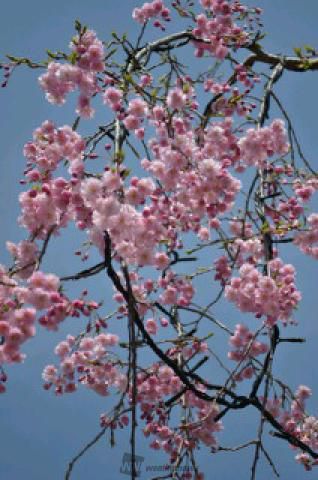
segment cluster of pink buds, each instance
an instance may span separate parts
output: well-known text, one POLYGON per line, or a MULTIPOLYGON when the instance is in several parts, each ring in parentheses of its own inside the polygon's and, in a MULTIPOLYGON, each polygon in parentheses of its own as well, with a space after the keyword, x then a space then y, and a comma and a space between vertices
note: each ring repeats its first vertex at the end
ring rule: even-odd
POLYGON ((234 23, 232 13, 234 13, 234 8, 232 4, 226 0, 222 1, 205 1, 200 3, 203 7, 213 13, 213 16, 202 13, 196 17, 196 27, 192 33, 198 39, 193 42, 196 48, 195 54, 199 57, 203 56, 204 52, 208 52, 217 58, 222 60, 228 54, 228 46, 232 44, 239 46, 243 45, 248 40, 248 35, 241 27, 234 23))
POLYGON ((294 181, 293 186, 296 195, 304 202, 308 202, 311 198, 314 193, 318 190, 318 179, 315 177, 302 181, 300 178, 294 181))
MULTIPOLYGON (((230 338, 229 343, 233 349, 228 354, 228 358, 234 361, 242 363, 246 363, 252 358, 265 353, 269 350, 266 344, 256 340, 254 333, 248 329, 244 324, 237 324, 234 333, 230 338)), ((243 367, 235 377, 236 382, 251 378, 254 374, 254 368, 250 365, 244 365, 243 367)))
POLYGON ((145 101, 139 98, 135 98, 129 101, 126 117, 122 120, 127 130, 134 130, 135 135, 142 140, 144 136, 144 128, 142 128, 142 123, 145 116, 147 115, 148 109, 147 105, 145 101))
POLYGON ((256 74, 251 74, 245 66, 241 64, 240 64, 235 67, 236 77, 237 75, 237 80, 242 83, 245 87, 249 88, 249 89, 253 87, 255 83, 259 83, 260 79, 259 76, 255 75, 256 74))
POLYGON ((220 281, 221 284, 224 285, 226 284, 228 280, 231 276, 231 269, 228 258, 224 255, 223 255, 214 262, 215 269, 216 273, 214 279, 220 281))
POLYGON ((300 248, 300 250, 304 253, 318 259, 318 214, 313 212, 308 218, 308 229, 305 230, 298 233, 297 234, 293 242, 300 248))
POLYGON ((243 240, 239 238, 232 243, 230 249, 236 260, 236 265, 240 266, 245 263, 255 264, 263 257, 264 253, 264 247, 262 241, 258 238, 252 238, 247 240, 243 240))
POLYGON ((44 327, 49 330, 56 331, 60 323, 67 317, 79 318, 82 315, 88 317, 95 311, 99 308, 100 304, 93 301, 87 301, 81 298, 70 301, 65 295, 60 295, 59 301, 51 305, 46 311, 46 313, 39 318, 39 323, 44 327))
POLYGON ((106 105, 110 107, 113 111, 118 112, 122 109, 122 104, 123 92, 120 90, 114 87, 110 86, 105 91, 103 95, 103 100, 106 105))
POLYGON ((62 159, 70 161, 70 173, 76 172, 83 169, 83 165, 82 160, 85 147, 85 143, 81 136, 68 126, 64 126, 58 129, 51 121, 45 121, 42 125, 35 130, 33 134, 33 141, 25 144, 24 149, 24 155, 27 159, 27 164, 26 177, 29 182, 38 182, 50 177, 49 174, 57 168, 58 164, 62 159))
POLYGON ((71 55, 75 54, 75 59, 74 64, 61 64, 57 62, 51 62, 48 67, 47 72, 39 77, 40 84, 44 91, 49 102, 60 105, 65 103, 66 95, 78 88, 80 92, 76 112, 84 118, 92 118, 94 111, 90 104, 91 98, 98 90, 97 79, 96 74, 104 69, 104 63, 103 59, 104 51, 102 42, 97 39, 95 32, 88 30, 71 41, 71 47, 73 51, 71 55))
POLYGON ((33 273, 27 282, 26 286, 19 286, 17 282, 10 277, 2 266, 0 266, 0 336, 3 338, 0 346, 0 364, 22 362, 25 357, 20 351, 22 344, 35 335, 35 329, 36 311, 45 309, 52 303, 59 301, 60 295, 58 291, 59 285, 59 278, 52 274, 45 274, 38 271, 33 273), (30 304, 33 307, 29 307, 24 304, 30 304))
POLYGON ((14 68, 14 64, 0 64, 0 69, 3 69, 4 71, 3 75, 4 79, 2 83, 1 82, 1 87, 3 88, 7 87, 11 75, 12 75, 14 68))
POLYGON ((95 32, 91 30, 87 30, 79 36, 74 37, 71 42, 70 46, 77 54, 77 64, 81 69, 92 72, 99 72, 103 71, 104 67, 104 49, 103 44, 97 37, 95 32))
POLYGON ((277 218, 282 217, 285 221, 289 222, 288 221, 292 222, 299 218, 304 212, 304 208, 303 207, 299 202, 296 197, 292 197, 288 199, 289 200, 279 202, 277 209, 277 218))
POLYGON ((26 279, 31 275, 34 270, 39 255, 39 251, 37 246, 35 242, 31 242, 26 240, 24 240, 16 244, 8 241, 6 244, 7 249, 14 259, 15 263, 15 278, 26 279))
POLYGON ((19 223, 33 234, 35 238, 45 239, 49 232, 57 232, 58 228, 66 226, 70 217, 67 211, 72 196, 70 184, 63 179, 58 178, 53 181, 50 181, 37 188, 33 188, 20 194, 19 199, 21 207, 21 214, 19 218, 19 223))
POLYGON ((289 150, 289 144, 287 139, 287 135, 283 121, 279 120, 274 120, 271 125, 257 130, 255 129, 248 129, 245 136, 239 141, 239 146, 243 162, 242 165, 254 165, 258 167, 263 167, 268 158, 274 155, 285 155, 289 150))
MULTIPOLYGON (((50 330, 57 330, 59 324, 68 316, 78 317, 81 315, 88 316, 100 306, 95 302, 77 299, 72 302, 60 292, 60 281, 58 277, 53 274, 45 274, 40 271, 34 271, 27 280, 24 285, 19 285, 17 281, 10 277, 2 266, 0 266, 0 336, 2 339, 0 347, 0 364, 22 362, 26 356, 20 352, 21 345, 36 334, 35 328, 36 314, 44 309, 44 313, 38 320, 40 324, 50 330)), ((14 276, 18 278, 27 278, 18 271, 14 276)), ((21 248, 21 243, 16 249, 21 248)))
POLYGON ((177 276, 173 271, 169 271, 165 277, 158 280, 158 286, 164 290, 160 297, 159 296, 161 302, 166 305, 172 305, 187 306, 190 304, 195 292, 194 288, 190 280, 185 279, 181 276, 177 276))
POLYGON ((226 116, 230 117, 235 113, 241 116, 243 116, 251 112, 257 105, 246 100, 246 96, 250 93, 251 89, 255 86, 255 83, 259 82, 259 77, 248 73, 247 69, 242 65, 238 65, 235 69, 238 81, 243 84, 245 88, 242 92, 237 86, 233 87, 227 82, 221 83, 217 82, 214 78, 208 78, 204 83, 204 89, 219 97, 220 98, 215 98, 212 107, 214 113, 222 113, 226 116))
POLYGON ((185 106, 186 102, 186 96, 182 90, 182 89, 177 87, 175 88, 170 90, 168 95, 167 98, 167 104, 171 109, 176 110, 180 110, 185 106))
MULTIPOLYGON (((280 422, 288 433, 293 435, 315 451, 318 449, 318 418, 311 416, 309 416, 305 413, 306 401, 311 395, 311 389, 304 385, 300 385, 295 393, 295 397, 291 405, 290 412, 283 412, 280 418, 280 422)), ((306 470, 311 470, 313 466, 318 465, 318 460, 313 460, 306 452, 302 452, 296 455, 296 460, 303 465, 306 470)))
POLYGON ((94 337, 85 337, 78 341, 75 337, 69 335, 66 340, 59 343, 54 351, 60 358, 61 362, 59 371, 54 365, 45 366, 42 376, 45 382, 44 388, 49 389, 54 385, 56 394, 70 393, 74 392, 77 388, 76 382, 83 385, 101 395, 106 397, 109 393, 109 388, 114 387, 120 391, 124 391, 127 383, 127 378, 116 365, 116 361, 111 349, 116 346, 119 340, 117 335, 106 333, 101 333, 94 337))
POLYGON ((165 7, 163 0, 154 0, 151 2, 145 2, 141 8, 134 8, 132 15, 133 19, 137 21, 138 23, 143 24, 150 20, 152 18, 158 18, 154 22, 154 26, 162 29, 163 30, 165 29, 158 17, 165 21, 170 21, 170 13, 169 9, 165 7))
POLYGON ((301 298, 301 293, 295 288, 295 270, 293 266, 288 264, 284 265, 279 258, 270 261, 268 265, 271 276, 266 276, 259 272, 253 265, 246 263, 241 266, 239 271, 240 277, 232 278, 225 290, 225 295, 228 300, 235 303, 242 312, 253 312, 257 317, 266 316, 266 321, 268 325, 273 325, 280 319, 286 324, 301 298))
MULTIPOLYGON (((306 401, 311 395, 311 389, 304 385, 300 385, 297 389, 293 397, 289 410, 284 409, 284 399, 280 397, 270 398, 264 399, 263 397, 259 397, 266 410, 280 423, 286 433, 296 438, 316 452, 318 448, 318 419, 313 416, 308 416, 305 411, 306 405, 306 401)), ((314 466, 318 465, 318 461, 311 458, 309 454, 305 452, 301 452, 296 455, 296 461, 303 465, 308 472, 314 466)))
POLYGON ((201 442, 206 445, 214 448, 217 444, 215 433, 222 430, 222 422, 214 420, 219 411, 218 406, 210 403, 198 398, 193 392, 187 391, 180 401, 181 401, 184 407, 192 408, 194 415, 191 422, 187 424, 181 424, 177 427, 172 429, 167 425, 168 419, 167 414, 163 406, 163 401, 166 396, 172 396, 180 391, 181 385, 180 380, 168 366, 158 366, 154 365, 153 369, 146 373, 138 375, 138 400, 140 403, 142 413, 141 418, 146 421, 146 425, 143 431, 146 437, 153 436, 154 438, 149 446, 155 450, 162 450, 170 455, 170 462, 173 463, 177 457, 178 448, 182 445, 184 449, 191 449, 201 442))
MULTIPOLYGON (((0 336, 2 340, 0 347, 0 364, 2 365, 6 363, 19 363, 23 361, 26 356, 20 352, 21 345, 35 335, 35 328, 36 310, 33 308, 25 308, 19 305, 12 297, 8 295, 8 291, 4 296, 5 292, 3 286, 0 289, 1 302, 0 321, 0 336)), ((3 279, 6 277, 1 274, 1 278, 3 279)), ((9 283, 13 283, 11 279, 9 283)))

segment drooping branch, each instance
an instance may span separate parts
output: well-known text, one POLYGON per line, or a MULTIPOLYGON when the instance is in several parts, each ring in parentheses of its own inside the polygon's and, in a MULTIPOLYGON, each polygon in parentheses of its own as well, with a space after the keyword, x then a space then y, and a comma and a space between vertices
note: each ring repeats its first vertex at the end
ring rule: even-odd
MULTIPOLYGON (((141 333, 144 340, 151 349, 165 364, 169 366, 180 379, 186 388, 195 394, 197 397, 209 402, 214 402, 227 407, 227 411, 231 410, 244 409, 249 406, 255 407, 270 424, 275 428, 282 438, 307 453, 313 458, 318 458, 318 453, 314 452, 311 448, 296 437, 288 432, 286 432, 282 426, 265 407, 263 403, 256 397, 248 397, 236 394, 232 391, 223 386, 210 384, 194 373, 194 370, 186 372, 180 369, 179 365, 161 350, 153 340, 146 330, 140 317, 137 310, 136 300, 129 298, 128 292, 123 286, 118 275, 112 265, 112 255, 111 240, 108 232, 105 230, 105 262, 107 274, 112 281, 117 290, 123 295, 127 304, 131 302, 131 312, 135 323, 141 333), (194 384, 189 381, 189 377, 193 379, 199 384, 203 385, 209 390, 221 391, 225 395, 231 398, 232 402, 225 400, 223 396, 211 396, 196 388, 194 384)), ((185 392, 183 388, 180 393, 180 397, 185 392)), ((177 401, 176 397, 173 401, 177 401)), ((172 403, 172 399, 168 403, 172 403)))

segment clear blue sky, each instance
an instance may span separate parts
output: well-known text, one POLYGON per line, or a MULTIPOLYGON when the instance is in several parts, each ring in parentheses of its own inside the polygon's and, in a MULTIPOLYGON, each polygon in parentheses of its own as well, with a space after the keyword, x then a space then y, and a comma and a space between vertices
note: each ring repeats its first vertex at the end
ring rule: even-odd
MULTIPOLYGON (((98 415, 107 409, 108 402, 83 388, 76 394, 59 398, 42 390, 41 377, 43 366, 53 360, 54 345, 72 328, 70 319, 57 335, 38 330, 38 336, 23 347, 28 356, 25 364, 9 368, 10 380, 8 393, 0 398, 0 478, 4 480, 61 480, 68 460, 98 431, 98 415)), ((138 3, 133 0, 56 0, 52 3, 45 0, 9 0, 1 4, 0 33, 0 58, 7 53, 41 59, 46 48, 53 50, 66 49, 73 32, 73 22, 76 17, 96 30, 100 37, 107 39, 111 31, 136 33, 131 17, 131 10, 138 3)), ((73 120, 73 105, 61 109, 48 104, 36 82, 37 73, 21 69, 14 76, 8 88, 0 92, 1 112, 0 201, 0 263, 10 261, 4 247, 6 239, 16 241, 25 235, 17 226, 18 204, 19 181, 24 167, 23 144, 31 138, 31 132, 44 120, 49 118, 62 125, 73 120)), ((317 265, 289 248, 287 258, 298 267, 298 286, 303 292, 303 301, 297 315, 299 326, 292 333, 307 337, 307 345, 282 349, 278 356, 276 370, 280 376, 290 381, 293 388, 302 383, 312 386, 316 400, 318 393, 317 373, 315 368, 318 336, 316 283, 317 279, 317 265)), ((264 21, 267 34, 264 44, 275 53, 291 53, 293 47, 308 44, 318 47, 317 21, 318 15, 318 2, 314 0, 282 0, 268 1, 260 0, 258 5, 265 9, 264 21)), ((277 90, 290 113, 307 155, 317 168, 317 116, 318 102, 317 89, 318 73, 285 74, 277 90)), ((121 433, 113 450, 104 438, 77 466, 74 472, 74 480, 98 479, 113 480, 126 478, 119 471, 123 452, 128 450, 128 436, 121 433)), ((248 478, 250 456, 247 451, 242 454, 223 454, 212 456, 205 452, 201 453, 203 469, 207 474, 207 479, 227 480, 248 478)), ((294 463, 292 450, 273 439, 269 443, 283 480, 317 479, 317 472, 305 473, 302 468, 294 463)), ((52 247, 44 268, 61 274, 75 272, 80 267, 69 252, 76 247, 70 234, 64 249, 58 240, 52 247)), ((239 415, 231 415, 226 423, 228 430, 220 440, 222 444, 235 445, 249 429, 252 420, 247 411, 239 415)), ((141 436, 137 451, 145 457, 145 465, 160 465, 164 461, 148 449, 141 436)), ((107 284, 91 282, 96 298, 103 297, 107 284)), ((273 478, 271 471, 263 462, 260 469, 260 480, 273 478)), ((219 317, 233 315, 233 310, 224 304, 218 311, 219 317)), ((312 413, 317 413, 317 402, 310 403, 312 413)), ((143 471, 141 479, 151 478, 143 471)))

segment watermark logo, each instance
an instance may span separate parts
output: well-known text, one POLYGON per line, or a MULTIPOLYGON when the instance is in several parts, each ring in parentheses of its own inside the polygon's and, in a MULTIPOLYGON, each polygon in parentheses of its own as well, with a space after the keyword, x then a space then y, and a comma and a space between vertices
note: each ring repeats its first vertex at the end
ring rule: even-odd
MULTIPOLYGON (((131 476, 132 472, 132 458, 131 454, 127 453, 124 453, 120 470, 120 473, 131 476)), ((139 477, 141 472, 141 467, 144 460, 144 457, 139 456, 135 456, 135 464, 136 476, 139 477)))

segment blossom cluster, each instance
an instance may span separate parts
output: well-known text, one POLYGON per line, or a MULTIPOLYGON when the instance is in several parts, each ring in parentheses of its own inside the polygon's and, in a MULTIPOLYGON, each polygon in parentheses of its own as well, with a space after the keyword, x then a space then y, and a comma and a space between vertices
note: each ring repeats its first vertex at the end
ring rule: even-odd
POLYGON ((71 45, 72 52, 70 56, 74 64, 61 64, 57 62, 50 62, 48 66, 47 72, 39 77, 39 81, 41 86, 46 93, 46 97, 50 103, 61 105, 65 103, 66 95, 78 88, 80 92, 77 104, 77 112, 81 117, 90 118, 94 115, 94 109, 90 106, 91 98, 99 89, 97 83, 97 73, 104 70, 104 50, 102 42, 97 37, 94 31, 88 30, 83 33, 72 40, 71 45))
POLYGON ((58 229, 66 226, 69 220, 71 211, 68 207, 71 199, 75 200, 72 195, 72 189, 70 184, 62 178, 58 178, 51 181, 48 181, 39 188, 34 188, 20 194, 19 199, 21 207, 21 214, 19 218, 19 224, 28 230, 33 235, 37 238, 45 239, 51 231, 57 232, 58 229))
POLYGON ((52 365, 45 366, 42 376, 45 382, 44 386, 47 390, 54 385, 56 394, 70 393, 74 392, 77 388, 76 382, 83 385, 101 395, 106 397, 109 393, 109 389, 113 387, 120 391, 124 391, 127 383, 127 378, 116 365, 116 360, 112 352, 112 348, 118 344, 118 336, 110 333, 101 333, 94 337, 86 336, 79 341, 74 337, 70 335, 56 346, 55 352, 60 358, 60 369, 52 365))
POLYGON ((16 244, 7 240, 6 245, 7 249, 12 256, 14 260, 15 270, 16 270, 15 277, 21 279, 26 279, 30 277, 34 270, 36 263, 39 258, 39 250, 37 244, 28 240, 24 240, 16 244))
POLYGON ((301 298, 301 293, 295 288, 295 270, 293 266, 289 264, 284 264, 278 257, 268 262, 268 268, 271 275, 264 275, 257 270, 253 265, 246 263, 241 266, 239 270, 240 277, 233 277, 225 289, 225 295, 228 300, 235 303, 242 312, 252 312, 258 317, 265 316, 267 325, 274 325, 279 319, 285 323, 289 321, 293 311, 297 306, 301 298))
POLYGON ((35 130, 33 134, 33 141, 26 143, 24 147, 24 155, 27 160, 27 164, 26 177, 29 182, 39 182, 49 178, 62 160, 67 160, 70 164, 70 173, 77 173, 84 168, 82 159, 85 147, 85 143, 81 136, 77 133, 68 125, 58 128, 50 121, 44 121, 42 125, 35 130))
MULTIPOLYGON (((90 214, 84 204, 79 192, 79 181, 84 172, 84 155, 85 143, 81 136, 67 126, 56 128, 52 122, 46 121, 35 130, 33 141, 26 144, 24 148, 24 154, 27 159, 27 167, 25 171, 25 179, 20 182, 30 184, 30 189, 21 193, 19 197, 21 208, 21 214, 18 222, 31 233, 34 238, 45 239, 49 232, 57 233, 60 228, 66 226, 71 219, 77 221, 79 228, 90 214), (54 172, 63 160, 69 164, 69 172, 72 176, 71 180, 67 180, 63 177, 53 177, 54 172)), ((25 242, 22 250, 9 245, 9 248, 14 257, 27 256, 25 242)), ((33 247, 35 255, 35 248, 28 244, 29 256, 33 247)))
POLYGON ((178 448, 181 444, 185 450, 192 449, 200 442, 210 447, 214 447, 218 444, 214 434, 222 430, 222 422, 213 420, 219 412, 218 406, 198 398, 193 392, 187 391, 180 401, 182 402, 185 409, 188 408, 193 410, 193 414, 192 421, 187 424, 180 424, 180 426, 173 429, 169 428, 167 414, 163 407, 163 403, 166 396, 171 397, 180 392, 182 385, 181 381, 168 366, 154 366, 152 372, 138 375, 138 401, 140 404, 142 414, 141 418, 146 420, 146 425, 143 431, 147 438, 151 435, 155 437, 150 444, 150 447, 156 450, 161 449, 170 455, 170 461, 173 462, 176 460, 178 448))
POLYGON ((35 335, 35 323, 37 310, 45 309, 52 304, 59 302, 61 296, 58 291, 59 285, 59 278, 52 274, 45 274, 38 271, 33 273, 27 282, 26 286, 20 286, 17 281, 10 277, 3 266, 0 266, 0 302, 1 306, 0 315, 0 334, 2 338, 2 342, 0 346, 0 364, 22 362, 24 357, 20 350, 22 344, 35 335))
POLYGON ((268 158, 274 155, 285 155, 289 150, 289 144, 287 140, 287 135, 283 120, 276 119, 269 126, 257 129, 248 129, 245 136, 239 141, 239 146, 241 154, 242 165, 252 165, 263 168, 268 158))
MULTIPOLYGON (((130 272, 131 287, 135 298, 140 302, 137 306, 138 310, 141 315, 146 317, 147 313, 151 312, 152 316, 149 318, 145 318, 145 327, 149 334, 154 335, 158 332, 158 319, 161 327, 167 327, 169 322, 165 317, 158 318, 154 318, 153 313, 153 300, 152 295, 164 305, 176 305, 186 307, 190 304, 195 293, 194 287, 191 281, 183 276, 177 274, 170 268, 163 277, 161 273, 156 281, 150 278, 144 279, 134 271, 130 272)), ((122 294, 117 291, 113 296, 114 300, 120 304, 118 311, 121 315, 127 315, 127 307, 122 294)))
MULTIPOLYGON (((237 324, 234 333, 229 339, 229 343, 232 349, 228 354, 228 358, 241 364, 246 363, 245 360, 247 361, 252 358, 265 353, 268 351, 268 346, 264 343, 257 340, 256 341, 255 334, 242 324, 237 324)), ((244 379, 248 379, 252 377, 254 373, 254 368, 250 365, 245 365, 235 377, 236 382, 244 379)))
MULTIPOLYGON (((0 335, 2 339, 0 347, 0 365, 11 363, 19 363, 23 361, 25 356, 21 351, 22 344, 35 335, 36 331, 35 325, 37 314, 41 311, 45 312, 37 318, 39 323, 49 330, 57 330, 59 325, 67 316, 78 317, 82 314, 88 316, 99 307, 98 303, 79 299, 71 301, 60 291, 60 280, 56 275, 44 273, 35 269, 35 265, 33 264, 33 273, 28 275, 21 275, 21 271, 28 271, 31 266, 17 268, 11 275, 0 264, 0 335), (19 284, 16 278, 27 280, 23 283, 19 284)), ((4 392, 4 386, 0 386, 0 391, 4 392)))
POLYGON ((204 13, 199 14, 196 18, 196 26, 192 32, 196 39, 193 43, 196 48, 195 56, 199 57, 203 56, 204 52, 207 52, 219 59, 224 59, 228 52, 228 47, 231 45, 242 46, 248 41, 248 34, 239 26, 233 21, 233 14, 236 9, 235 5, 227 1, 206 1, 201 3, 204 8, 209 10, 213 14, 212 18, 204 13))
POLYGON ((224 255, 223 255, 216 260, 215 260, 214 264, 216 273, 215 274, 214 279, 220 281, 221 284, 224 285, 226 284, 228 280, 231 276, 231 269, 230 264, 228 258, 224 255))
POLYGON ((310 178, 306 179, 305 180, 301 178, 296 179, 293 184, 293 189, 296 195, 304 202, 308 202, 311 198, 314 193, 318 190, 318 180, 315 176, 310 178))
POLYGON ((132 14, 132 18, 139 23, 144 24, 152 18, 157 18, 154 23, 154 27, 159 27, 164 31, 164 27, 158 19, 158 17, 165 21, 170 21, 170 12, 168 8, 164 4, 163 0, 154 0, 151 2, 146 2, 139 8, 135 8, 132 14))
MULTIPOLYGON (((306 401, 311 395, 311 389, 304 385, 300 385, 293 396, 289 411, 284 406, 282 398, 267 399, 265 403, 266 409, 274 418, 278 420, 286 433, 293 436, 315 451, 318 449, 318 420, 316 417, 307 415, 305 410, 306 406, 306 401)), ((313 466, 317 465, 318 461, 311 458, 308 453, 301 452, 296 455, 296 461, 303 465, 306 470, 311 470, 313 466)), ((265 400, 260 397, 261 402, 265 400)))
POLYGON ((308 224, 308 228, 303 231, 299 232, 295 237, 294 242, 300 249, 304 253, 318 259, 318 213, 314 213, 309 216, 307 220, 308 224))

